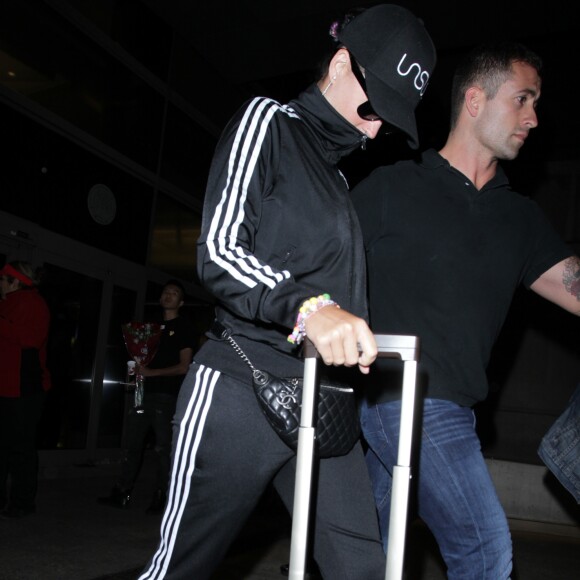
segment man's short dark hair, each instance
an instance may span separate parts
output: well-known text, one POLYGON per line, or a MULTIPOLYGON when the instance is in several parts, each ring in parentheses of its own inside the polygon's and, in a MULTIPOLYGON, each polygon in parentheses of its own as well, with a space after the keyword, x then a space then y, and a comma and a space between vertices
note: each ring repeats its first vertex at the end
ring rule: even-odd
POLYGON ((482 87, 488 100, 492 100, 495 96, 499 88, 512 74, 512 65, 516 62, 524 63, 534 68, 541 75, 543 63, 541 58, 533 51, 519 42, 506 40, 481 44, 475 47, 463 57, 455 70, 452 83, 451 114, 451 128, 455 127, 461 111, 466 91, 471 86, 478 85, 482 87))

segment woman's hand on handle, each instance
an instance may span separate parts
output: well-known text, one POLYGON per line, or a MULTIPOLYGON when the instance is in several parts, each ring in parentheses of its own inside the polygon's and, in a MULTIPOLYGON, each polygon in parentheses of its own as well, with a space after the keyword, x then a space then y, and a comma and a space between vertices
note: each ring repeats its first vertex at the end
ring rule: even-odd
POLYGON ((325 364, 330 365, 351 367, 357 365, 362 373, 367 374, 370 366, 376 358, 378 351, 374 335, 364 320, 334 305, 330 305, 322 308, 309 316, 305 323, 306 334, 315 346, 325 364))

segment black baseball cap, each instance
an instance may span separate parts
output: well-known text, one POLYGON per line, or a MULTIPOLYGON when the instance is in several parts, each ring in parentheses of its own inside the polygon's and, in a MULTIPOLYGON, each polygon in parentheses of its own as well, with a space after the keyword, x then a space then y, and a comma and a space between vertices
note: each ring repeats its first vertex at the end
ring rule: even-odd
POLYGON ((412 148, 417 149, 419 145, 415 114, 415 110, 423 95, 436 63, 436 49, 421 20, 408 10, 400 6, 389 4, 381 4, 367 9, 350 21, 338 34, 338 41, 349 50, 364 71, 369 100, 372 107, 382 119, 405 133, 412 148))

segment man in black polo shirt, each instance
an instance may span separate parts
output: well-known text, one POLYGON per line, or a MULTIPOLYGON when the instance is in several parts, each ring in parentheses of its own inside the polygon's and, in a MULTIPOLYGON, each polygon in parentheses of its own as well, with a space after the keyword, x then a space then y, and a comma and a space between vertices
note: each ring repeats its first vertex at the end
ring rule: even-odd
MULTIPOLYGON (((536 105, 541 92, 540 59, 520 44, 504 43, 476 48, 456 70, 452 88, 451 129, 443 149, 425 151, 420 162, 406 161, 376 170, 356 188, 353 197, 363 231, 368 263, 371 327, 373 332, 418 335, 422 341, 419 374, 422 384, 422 435, 418 468, 413 480, 417 488, 418 514, 434 534, 447 567, 449 580, 506 580, 512 571, 512 545, 506 517, 499 501, 480 448, 472 407, 487 397, 486 369, 493 345, 504 322, 515 291, 520 284, 576 315, 580 314, 580 261, 552 228, 536 203, 512 191, 498 161, 515 159, 530 131, 537 126, 536 105)), ((367 399, 361 410, 362 428, 368 445, 367 460, 379 513, 385 548, 388 540, 392 471, 397 459, 401 403, 400 390, 389 386, 389 362, 380 358, 371 373, 367 399)))
POLYGON ((148 514, 162 512, 165 503, 170 465, 170 455, 172 436, 172 422, 179 390, 184 377, 191 363, 194 349, 194 333, 191 324, 179 316, 179 311, 184 303, 184 289, 178 280, 170 280, 164 285, 160 299, 160 304, 163 312, 162 333, 158 349, 149 365, 136 368, 136 372, 140 372, 145 379, 143 403, 139 409, 132 408, 127 419, 128 440, 120 479, 111 492, 110 496, 99 499, 99 503, 120 508, 129 507, 132 489, 141 466, 146 439, 151 428, 155 437, 156 475, 156 484, 151 503, 147 510, 148 514))

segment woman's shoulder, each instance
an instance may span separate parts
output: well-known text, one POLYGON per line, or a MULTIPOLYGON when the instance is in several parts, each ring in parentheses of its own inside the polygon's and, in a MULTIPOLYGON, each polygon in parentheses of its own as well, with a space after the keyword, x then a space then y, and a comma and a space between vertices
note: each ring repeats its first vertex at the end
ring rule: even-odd
POLYGON ((14 291, 7 294, 5 299, 0 301, 0 315, 12 318, 27 318, 31 316, 39 316, 37 315, 49 316, 49 309, 45 300, 35 288, 27 288, 14 291))
POLYGON ((287 107, 275 99, 267 96, 255 96, 244 103, 239 109, 237 115, 239 117, 245 117, 249 115, 255 116, 253 115, 269 116, 279 111, 284 111, 287 107))
POLYGON ((246 101, 234 114, 230 119, 223 133, 223 137, 232 136, 236 134, 263 134, 285 123, 287 118, 293 114, 291 110, 287 106, 272 98, 264 96, 256 96, 246 101))

